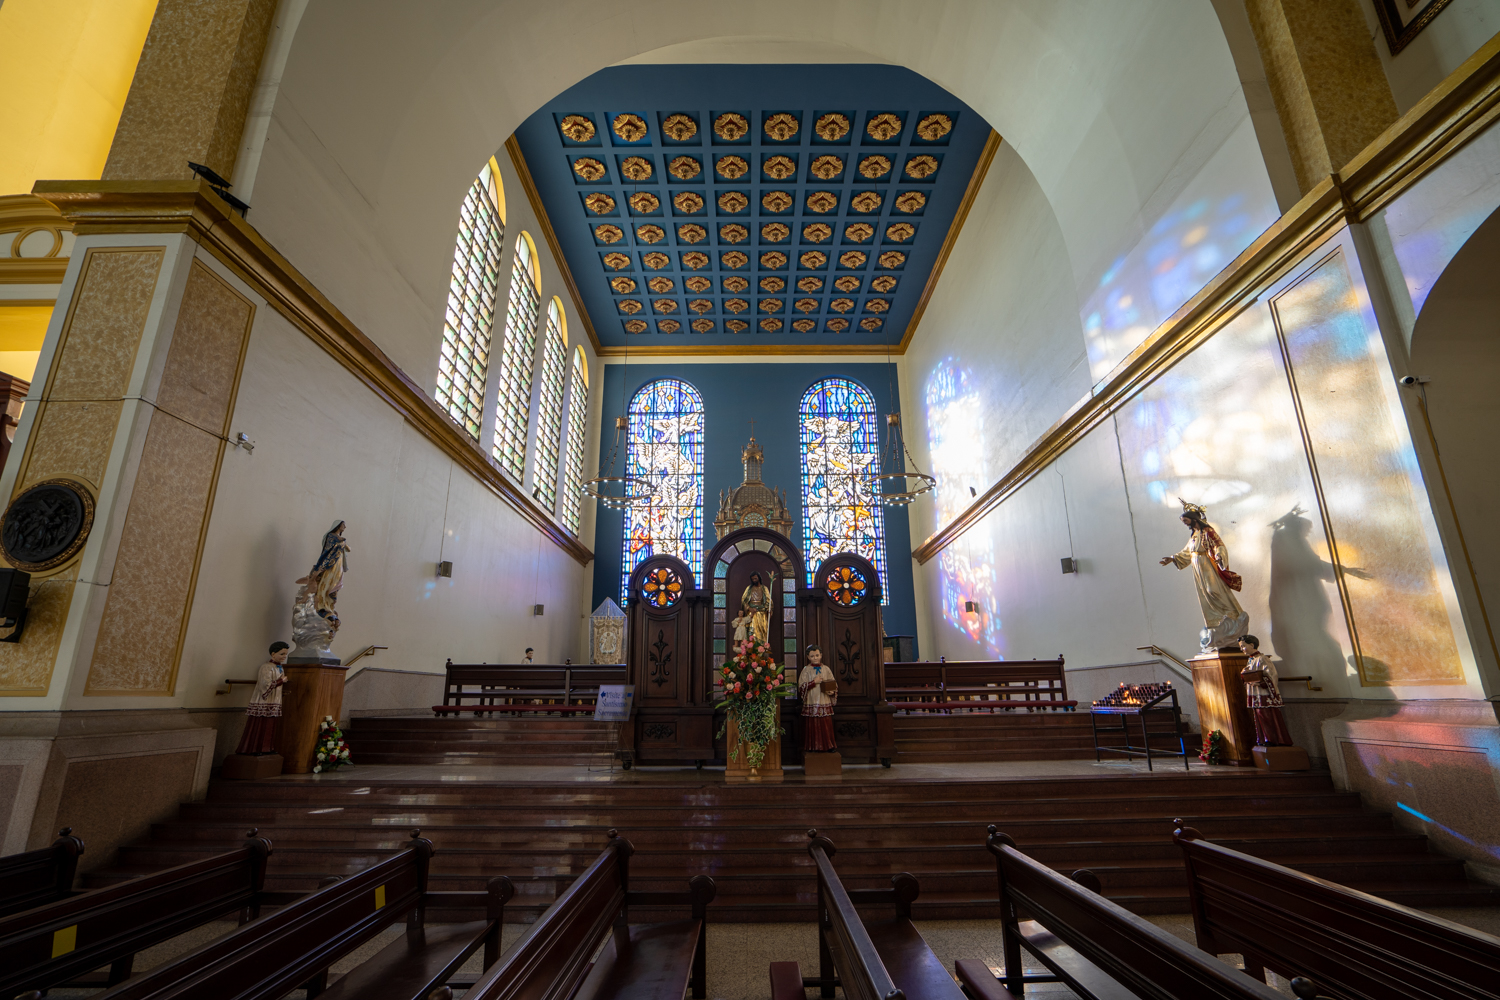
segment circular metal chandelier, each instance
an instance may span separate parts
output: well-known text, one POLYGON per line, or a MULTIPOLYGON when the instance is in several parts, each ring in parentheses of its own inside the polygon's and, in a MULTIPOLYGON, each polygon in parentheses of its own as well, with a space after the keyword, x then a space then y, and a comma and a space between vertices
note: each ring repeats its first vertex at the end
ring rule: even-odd
POLYGON ((581 494, 593 498, 609 509, 620 510, 650 498, 651 484, 637 477, 614 474, 616 459, 628 424, 626 416, 617 416, 615 437, 608 459, 607 473, 582 481, 578 487, 581 494))
POLYGON ((921 472, 909 455, 902 433, 899 413, 891 413, 886 416, 887 428, 886 444, 876 471, 868 477, 877 500, 883 505, 896 507, 909 505, 918 497, 933 490, 937 485, 934 477, 921 472))

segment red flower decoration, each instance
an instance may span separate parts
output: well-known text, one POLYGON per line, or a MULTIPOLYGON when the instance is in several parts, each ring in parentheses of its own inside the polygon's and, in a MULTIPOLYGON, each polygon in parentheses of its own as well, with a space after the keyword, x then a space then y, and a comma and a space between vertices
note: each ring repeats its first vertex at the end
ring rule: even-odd
POLYGON ((647 574, 642 586, 642 593, 647 602, 662 608, 673 606, 681 598, 683 587, 682 582, 672 570, 666 567, 658 567, 647 574))
POLYGON ((850 566, 842 566, 835 569, 829 576, 826 582, 826 588, 831 599, 842 605, 851 606, 858 603, 865 596, 866 582, 862 574, 850 566))

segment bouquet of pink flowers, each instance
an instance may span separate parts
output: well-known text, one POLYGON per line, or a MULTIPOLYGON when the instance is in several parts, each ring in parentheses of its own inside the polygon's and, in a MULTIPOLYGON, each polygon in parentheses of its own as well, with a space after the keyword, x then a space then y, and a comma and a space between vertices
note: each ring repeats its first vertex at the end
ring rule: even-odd
MULTIPOLYGON (((779 722, 779 700, 793 693, 796 685, 783 681, 783 669, 768 646, 753 636, 738 643, 734 657, 720 669, 725 698, 715 706, 726 709, 726 722, 719 735, 725 734, 729 717, 736 721, 740 741, 746 744, 749 767, 758 767, 764 758, 767 746, 783 732, 779 722)), ((738 756, 739 746, 731 746, 728 752, 731 761, 738 756)))

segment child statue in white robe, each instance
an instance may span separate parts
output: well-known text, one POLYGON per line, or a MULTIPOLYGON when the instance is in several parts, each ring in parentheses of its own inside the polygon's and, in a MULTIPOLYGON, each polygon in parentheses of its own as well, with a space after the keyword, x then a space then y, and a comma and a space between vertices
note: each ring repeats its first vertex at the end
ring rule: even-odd
POLYGON ((831 752, 837 749, 834 736, 833 716, 837 698, 837 681, 831 669, 822 663, 822 653, 817 645, 809 645, 806 649, 808 663, 798 675, 798 690, 802 703, 803 730, 802 745, 804 752, 831 752))

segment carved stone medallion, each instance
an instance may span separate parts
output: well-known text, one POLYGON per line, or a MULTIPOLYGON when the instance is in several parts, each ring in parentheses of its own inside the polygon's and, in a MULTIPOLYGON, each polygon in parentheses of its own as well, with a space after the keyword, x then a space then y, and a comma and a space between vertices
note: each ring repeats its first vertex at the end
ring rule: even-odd
POLYGON ((679 226, 677 230, 679 239, 688 244, 695 244, 706 238, 706 230, 702 226, 695 224, 685 224, 679 226))
POLYGON ((697 123, 689 116, 685 114, 672 114, 663 123, 663 131, 669 137, 678 142, 685 142, 696 135, 698 128, 697 123))
POLYGON ((612 128, 615 134, 624 141, 633 143, 645 139, 647 132, 647 126, 641 117, 630 113, 623 113, 615 117, 612 123, 612 128))
POLYGON ((831 226, 824 223, 812 223, 804 226, 802 237, 804 241, 818 243, 826 241, 832 234, 831 226))
POLYGON ((659 321, 658 326, 659 332, 669 334, 676 333, 681 328, 681 324, 677 320, 669 319, 659 321))
POLYGON ((683 180, 689 180, 696 177, 701 171, 701 164, 696 158, 684 155, 676 157, 669 162, 668 169, 673 176, 683 180))
POLYGON ((810 170, 813 175, 823 180, 831 180, 842 172, 844 165, 843 161, 840 157, 833 155, 822 155, 813 160, 810 170))
POLYGON ((891 170, 891 162, 887 157, 879 155, 872 155, 861 160, 858 169, 862 176, 871 179, 876 179, 883 176, 891 170))
POLYGON ((673 204, 678 211, 687 214, 692 214, 702 211, 705 203, 702 196, 696 192, 689 191, 676 194, 673 199, 673 204))
POLYGON ((938 170, 939 164, 935 157, 924 154, 910 158, 907 163, 905 169, 907 176, 917 179, 923 179, 933 174, 938 170))
POLYGON ((716 163, 716 170, 720 176, 730 180, 735 180, 745 175, 748 171, 748 164, 742 157, 732 155, 719 158, 716 163))
POLYGON ((770 333, 775 333, 780 331, 783 326, 783 321, 778 318, 771 317, 760 320, 759 326, 764 331, 770 333))
POLYGON ((841 254, 839 258, 839 262, 841 266, 852 269, 857 269, 863 267, 867 260, 867 256, 864 252, 858 251, 848 251, 841 254))
POLYGON ((799 259, 802 266, 812 269, 820 268, 827 264, 828 258, 826 254, 820 251, 807 251, 802 254, 799 259))
POLYGON ((906 255, 903 253, 893 251, 879 254, 878 263, 881 268, 890 269, 900 268, 906 262, 906 255))
POLYGON ((804 318, 796 320, 792 323, 792 328, 799 333, 807 333, 813 331, 816 327, 816 321, 811 319, 804 318))
POLYGON ((691 328, 698 333, 710 333, 714 328, 714 321, 704 318, 700 318, 692 321, 691 328))
POLYGON ((669 278, 658 276, 650 279, 647 283, 648 288, 654 293, 659 294, 666 294, 671 292, 674 287, 674 282, 669 278))
POLYGON ((563 135, 574 142, 582 143, 591 140, 595 134, 595 126, 591 119, 581 115, 569 115, 564 118, 560 125, 560 129, 563 135))
POLYGON ((916 135, 922 139, 931 142, 938 141, 949 133, 952 128, 952 120, 945 114, 936 113, 924 117, 918 124, 915 131, 916 135))
POLYGON ((845 115, 831 112, 820 116, 814 126, 814 130, 819 137, 828 142, 835 142, 843 138, 850 130, 849 120, 845 115))
POLYGON ((925 204, 927 198, 923 193, 915 191, 905 191, 898 196, 895 202, 895 208, 899 211, 909 214, 921 210, 925 204))
POLYGON ((646 332, 649 326, 644 320, 634 319, 625 323, 625 328, 628 334, 640 334, 646 332))
POLYGON ((846 331, 849 327, 849 320, 842 318, 834 318, 828 320, 825 325, 826 329, 832 332, 838 333, 846 331))
POLYGON ((883 320, 872 317, 861 320, 860 327, 867 332, 873 332, 879 329, 883 324, 883 320))
POLYGON ((722 283, 725 291, 738 294, 747 290, 749 286, 749 282, 746 278, 739 276, 731 276, 724 279, 722 283))
POLYGON ((723 140, 727 142, 735 142, 744 137, 749 131, 749 124, 743 116, 732 112, 720 114, 714 123, 714 132, 723 140))
POLYGON ((742 320, 734 319, 726 321, 725 325, 728 330, 735 333, 742 333, 748 329, 748 323, 742 320))
POLYGON ((44 572, 62 565, 80 550, 86 541, 94 520, 94 500, 85 487, 71 480, 58 478, 42 481, 27 489, 12 502, 0 520, 0 546, 7 561, 17 568, 30 573, 44 572))

